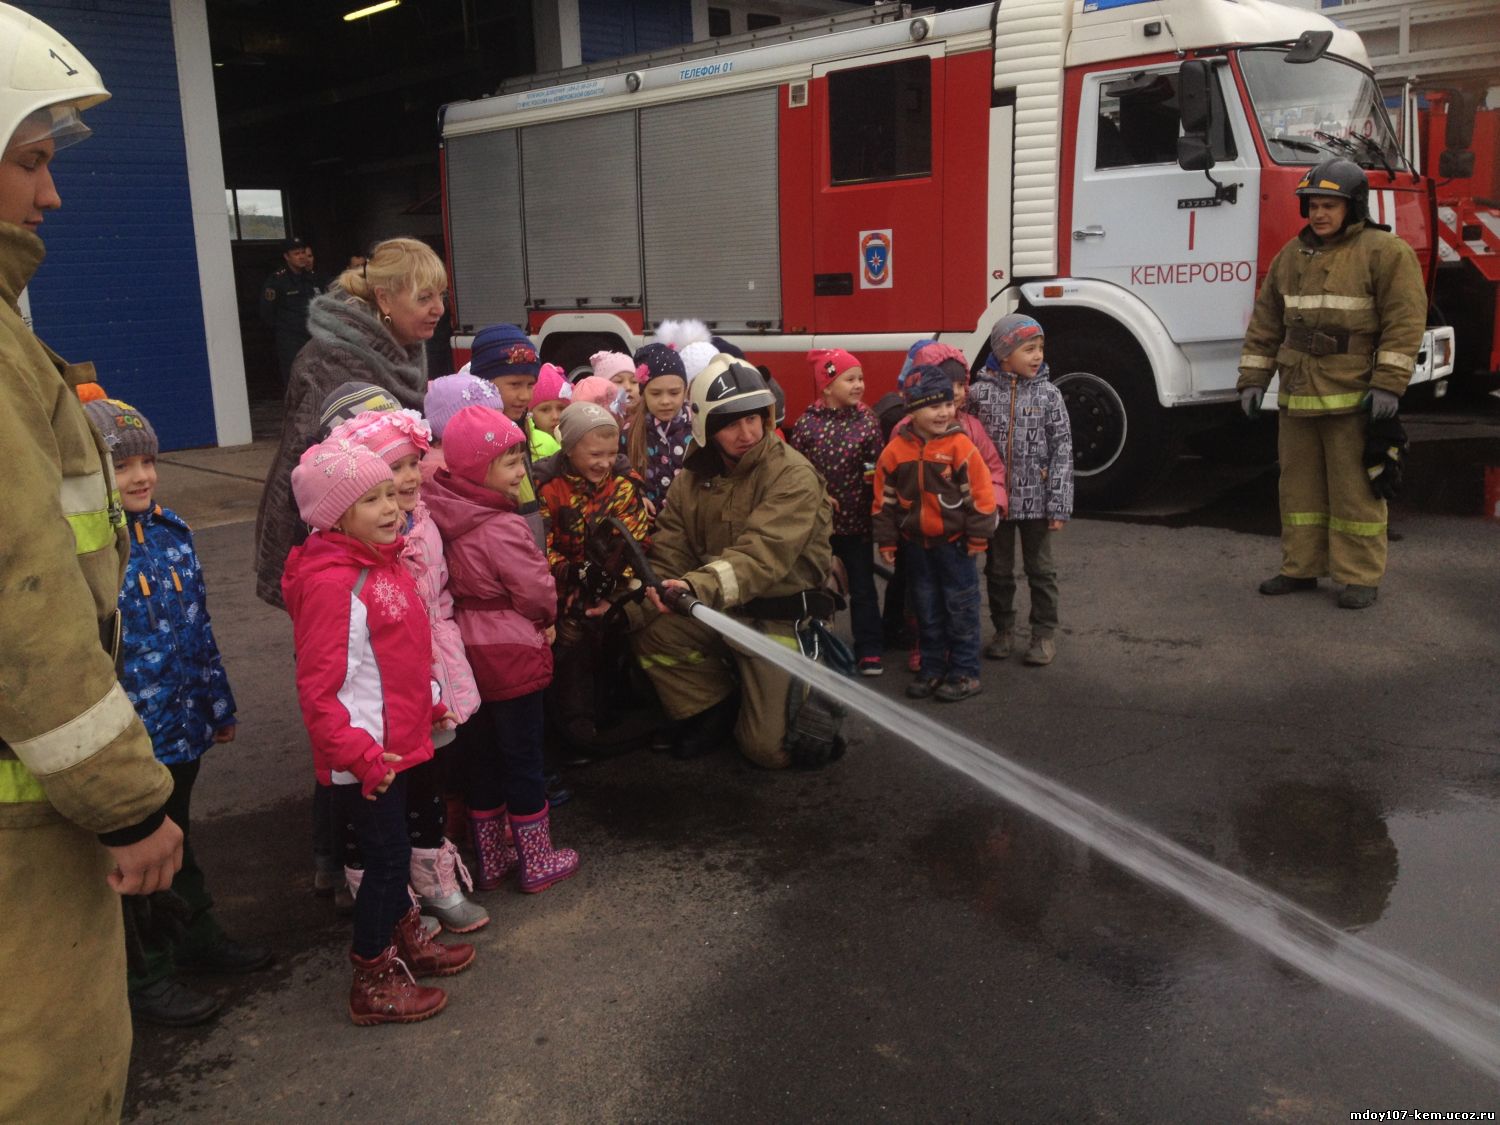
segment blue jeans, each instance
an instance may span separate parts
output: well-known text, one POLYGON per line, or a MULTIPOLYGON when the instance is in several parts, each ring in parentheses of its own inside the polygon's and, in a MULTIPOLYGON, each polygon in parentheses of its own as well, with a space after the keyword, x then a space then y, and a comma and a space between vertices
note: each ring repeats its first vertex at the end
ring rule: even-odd
POLYGON ((883 650, 883 639, 881 615, 874 579, 872 541, 866 536, 844 535, 831 535, 830 540, 833 553, 843 564, 848 578, 851 622, 856 658, 881 657, 883 650))
POLYGON ((926 549, 915 543, 907 544, 909 586, 917 617, 922 677, 948 680, 960 677, 978 678, 980 667, 980 600, 977 562, 966 551, 966 540, 962 539, 926 549))
POLYGON ((466 802, 471 809, 486 810, 505 805, 513 816, 527 816, 541 811, 546 805, 543 752, 543 692, 535 691, 511 700, 482 702, 478 714, 461 728, 461 734, 473 726, 472 736, 462 736, 464 763, 461 771, 466 802))

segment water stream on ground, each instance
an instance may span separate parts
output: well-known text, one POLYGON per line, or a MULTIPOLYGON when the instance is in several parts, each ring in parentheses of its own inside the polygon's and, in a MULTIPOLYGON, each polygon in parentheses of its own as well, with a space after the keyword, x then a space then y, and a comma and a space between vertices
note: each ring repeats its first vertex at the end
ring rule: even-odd
POLYGON ((729 640, 836 699, 851 711, 975 780, 1005 800, 1065 832, 1138 877, 1181 898, 1191 906, 1323 984, 1384 1007, 1450 1047, 1487 1074, 1500 1079, 1500 1008, 1437 973, 1335 928, 1288 899, 1218 865, 1125 816, 1011 760, 989 748, 774 642, 733 618, 699 604, 692 616, 729 640))

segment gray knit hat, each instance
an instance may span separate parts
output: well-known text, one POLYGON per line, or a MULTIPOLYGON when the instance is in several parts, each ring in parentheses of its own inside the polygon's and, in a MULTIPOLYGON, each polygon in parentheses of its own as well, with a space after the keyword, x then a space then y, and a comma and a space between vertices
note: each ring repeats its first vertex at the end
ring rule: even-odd
POLYGON ((121 461, 134 456, 156 456, 159 451, 158 438, 149 421, 135 408, 119 400, 106 398, 93 401, 83 406, 86 414, 102 436, 113 460, 121 461))
POLYGON ((610 428, 618 432, 618 424, 611 412, 595 403, 584 401, 575 401, 566 407, 561 414, 558 426, 558 437, 564 452, 569 451, 587 434, 597 429, 610 428))

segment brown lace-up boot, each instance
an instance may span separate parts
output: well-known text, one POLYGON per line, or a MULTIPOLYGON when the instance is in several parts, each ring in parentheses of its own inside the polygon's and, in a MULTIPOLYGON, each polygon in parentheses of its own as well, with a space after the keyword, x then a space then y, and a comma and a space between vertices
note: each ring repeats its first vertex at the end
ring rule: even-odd
POLYGON ((457 974, 467 968, 475 958, 474 945, 463 943, 445 944, 435 941, 422 924, 418 909, 414 905, 397 924, 394 935, 396 948, 413 975, 417 977, 444 976, 457 974))
POLYGON ((437 1015, 447 1004, 447 995, 442 989, 418 985, 392 945, 375 958, 365 959, 351 952, 350 959, 353 966, 353 980, 350 993, 349 1010, 351 1019, 356 1025, 367 1026, 385 1023, 406 1023, 422 1021, 437 1015))

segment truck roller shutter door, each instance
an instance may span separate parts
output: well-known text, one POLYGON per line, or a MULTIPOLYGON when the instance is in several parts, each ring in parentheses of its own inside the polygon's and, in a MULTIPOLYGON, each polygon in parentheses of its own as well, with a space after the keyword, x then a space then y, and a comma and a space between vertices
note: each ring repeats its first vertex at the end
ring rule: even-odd
POLYGON ((522 129, 522 174, 524 186, 528 287, 531 304, 549 308, 640 306, 642 286, 635 111, 627 111, 531 126, 522 129))
POLYGON ((647 320, 654 323, 667 318, 697 317, 717 324, 720 333, 746 330, 752 320, 781 328, 778 203, 778 89, 772 88, 643 109, 641 113, 642 209, 645 236, 647 320))
POLYGON ((509 129, 496 132, 450 138, 446 143, 448 201, 457 310, 460 323, 475 329, 498 322, 525 323, 526 299, 520 208, 519 171, 516 131, 509 129))

